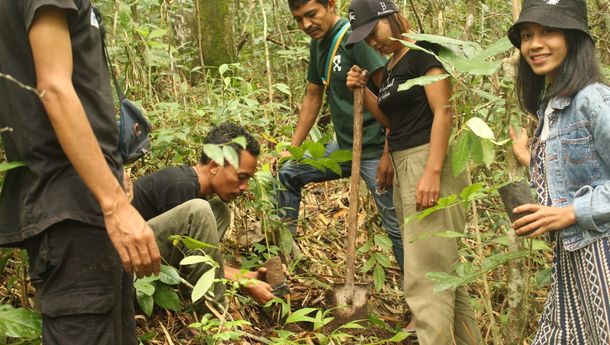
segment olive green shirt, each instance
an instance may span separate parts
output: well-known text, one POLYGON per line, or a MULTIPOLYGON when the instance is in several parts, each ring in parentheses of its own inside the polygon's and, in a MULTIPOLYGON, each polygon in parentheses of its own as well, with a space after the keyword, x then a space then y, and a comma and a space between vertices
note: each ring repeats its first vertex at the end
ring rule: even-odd
MULTIPOLYGON (((347 73, 354 64, 372 73, 385 65, 386 59, 363 41, 355 44, 351 49, 347 49, 344 43, 352 32, 349 28, 340 44, 331 66, 331 74, 327 91, 332 121, 340 149, 352 150, 353 140, 353 92, 348 89, 346 85, 347 73)), ((307 76, 308 81, 315 84, 323 85, 322 77, 324 73, 327 55, 334 36, 348 20, 342 17, 322 40, 312 40, 310 44, 310 61, 307 76)), ((378 158, 383 151, 385 139, 385 131, 382 125, 374 119, 371 113, 365 110, 363 121, 363 146, 362 159, 378 158)))

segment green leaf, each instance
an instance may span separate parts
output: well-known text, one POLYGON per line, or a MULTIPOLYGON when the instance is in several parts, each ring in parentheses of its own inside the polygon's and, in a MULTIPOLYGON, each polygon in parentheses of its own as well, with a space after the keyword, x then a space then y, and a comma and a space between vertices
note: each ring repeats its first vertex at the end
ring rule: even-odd
POLYGON ((155 291, 155 287, 152 281, 148 280, 146 279, 148 278, 142 278, 136 280, 133 285, 137 292, 140 292, 146 295, 151 296, 153 295, 155 291))
POLYGON ((375 258, 378 264, 379 264, 383 267, 389 267, 390 265, 390 261, 389 256, 384 253, 374 253, 373 255, 375 258))
POLYGON ((319 159, 323 157, 325 150, 325 146, 320 143, 309 141, 308 141, 304 143, 300 146, 307 152, 308 152, 312 159, 319 159))
POLYGON ((216 265, 216 264, 212 258, 208 256, 198 255, 191 255, 182 259, 179 264, 182 265, 190 265, 202 263, 206 263, 212 265, 216 265))
POLYGON ((196 240, 186 236, 175 235, 171 235, 169 238, 174 244, 175 245, 178 241, 182 241, 186 248, 190 250, 203 249, 208 248, 212 248, 216 249, 219 247, 196 240))
POLYGON ((494 61, 489 61, 481 59, 471 58, 463 58, 459 57, 449 50, 444 48, 441 48, 438 55, 438 60, 442 62, 446 69, 448 65, 450 67, 447 71, 456 71, 462 73, 474 75, 489 75, 494 74, 501 64, 502 60, 494 61))
POLYGON ((473 132, 469 131, 466 134, 468 142, 469 149, 469 153, 473 161, 477 164, 481 164, 483 161, 483 148, 480 139, 473 132))
POLYGON ((209 291, 212 286, 214 282, 215 274, 215 268, 212 268, 203 274, 199 279, 195 285, 191 294, 191 299, 193 303, 198 301, 209 291))
POLYGON ((274 85, 274 87, 279 91, 289 96, 291 96, 291 92, 289 87, 286 84, 282 83, 279 83, 274 85))
POLYGON ((495 154, 496 156, 495 146, 493 142, 489 140, 484 140, 482 141, 481 141, 483 152, 483 162, 487 168, 490 168, 491 166, 495 161, 495 154))
POLYGON ((434 235, 433 236, 441 238, 461 238, 465 236, 463 233, 455 231, 439 231, 441 232, 437 232, 431 233, 434 235))
POLYGON ((375 245, 382 249, 386 251, 388 251, 392 249, 392 242, 388 236, 387 234, 375 234, 374 239, 374 241, 375 245))
POLYGON ((290 152, 294 160, 299 161, 303 159, 305 152, 301 147, 299 147, 289 146, 291 147, 287 147, 287 151, 290 152))
POLYGON ((219 68, 219 73, 221 76, 225 74, 227 70, 229 70, 229 65, 227 64, 222 64, 219 68))
POLYGON ((445 48, 466 58, 475 56, 477 54, 482 50, 479 44, 469 41, 463 41, 456 39, 448 37, 437 35, 424 34, 414 33, 402 34, 417 41, 425 41, 435 43, 445 48))
POLYGON ((383 286, 385 279, 385 272, 382 266, 380 265, 376 265, 373 272, 373 276, 375 289, 378 293, 381 289, 383 286))
POLYGON ((333 152, 327 157, 339 163, 347 162, 352 160, 352 151, 350 150, 338 150, 333 152))
POLYGON ((211 159, 215 161, 218 165, 223 166, 224 166, 224 157, 222 148, 220 146, 213 144, 204 144, 203 146, 203 150, 206 155, 211 159))
POLYGON ((161 265, 160 273, 159 276, 159 280, 164 283, 170 285, 176 285, 180 284, 183 280, 180 276, 178 271, 174 267, 165 265, 161 265))
POLYGON ((228 145, 224 145, 222 148, 223 155, 225 160, 229 162, 233 167, 238 168, 239 166, 239 158, 237 152, 233 147, 228 145))
POLYGON ((136 299, 140 308, 147 316, 151 316, 153 308, 154 302, 154 301, 153 297, 143 293, 140 291, 136 290, 136 299))
POLYGON ((444 79, 451 76, 448 74, 441 74, 439 75, 434 75, 424 76, 407 80, 407 81, 399 85, 398 91, 405 91, 415 86, 423 86, 431 84, 444 79))
POLYGON ((21 308, 15 308, 9 305, 0 305, 0 335, 15 338, 24 338, 29 339, 40 338, 42 327, 42 317, 38 314, 30 310, 21 308))
POLYGON ((464 132, 458 137, 456 145, 452 149, 452 163, 453 175, 456 176, 460 175, 466 169, 469 159, 469 150, 467 134, 468 133, 464 132))
POLYGON ((466 126, 471 129, 474 134, 481 138, 495 140, 495 136, 493 132, 486 122, 481 119, 477 117, 472 117, 466 122, 466 126))
POLYGON ((234 143, 238 145, 242 148, 246 148, 247 146, 247 141, 245 137, 244 136, 240 136, 231 140, 231 143, 234 143))
POLYGON ((6 171, 12 169, 23 166, 27 166, 25 162, 15 161, 11 161, 13 162, 4 162, 0 163, 0 172, 6 171))
POLYGON ((535 251, 545 251, 552 252, 552 248, 550 248, 545 240, 535 239, 532 240, 532 245, 531 249, 535 251))
POLYGON ((386 342, 397 342, 395 343, 401 342, 405 339, 411 334, 402 330, 401 330, 392 337, 386 340, 386 342))
POLYGON ((470 199, 479 195, 480 195, 480 191, 484 188, 485 184, 481 182, 477 182, 477 183, 472 184, 464 188, 460 194, 461 199, 470 201, 470 199))
POLYGON ((323 158, 318 161, 324 168, 330 170, 336 174, 341 176, 341 166, 336 162, 332 160, 325 158, 323 158))
POLYGON ((375 266, 376 262, 375 257, 371 256, 365 263, 362 267, 361 270, 362 273, 365 273, 372 269, 375 266))
POLYGON ((315 323, 316 321, 317 320, 313 318, 308 316, 306 316, 319 309, 316 308, 304 308, 297 310, 288 316, 287 320, 286 318, 285 324, 300 322, 308 322, 315 323))
POLYGON ((153 296, 154 302, 165 309, 176 311, 181 311, 180 300, 176 291, 170 287, 166 285, 162 284, 158 284, 157 288, 153 296))
POLYGON ((505 52, 513 47, 510 41, 507 36, 502 36, 502 38, 492 44, 485 49, 476 56, 477 59, 486 59, 494 56, 500 53, 505 52))

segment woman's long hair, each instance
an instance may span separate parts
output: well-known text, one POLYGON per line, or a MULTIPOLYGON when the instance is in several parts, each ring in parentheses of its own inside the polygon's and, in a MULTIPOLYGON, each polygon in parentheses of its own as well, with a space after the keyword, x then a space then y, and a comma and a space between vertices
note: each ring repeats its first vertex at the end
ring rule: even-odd
POLYGON ((401 34, 409 32, 411 26, 407 19, 399 13, 394 13, 387 16, 388 21, 392 32, 392 37, 399 39, 405 39, 401 34))
POLYGON ((526 111, 535 114, 541 105, 556 96, 565 97, 571 97, 588 85, 597 82, 603 83, 603 78, 596 55, 594 43, 588 35, 578 30, 563 30, 566 39, 567 49, 567 54, 559 69, 556 77, 550 85, 546 85, 545 75, 536 75, 521 54, 516 79, 516 89, 521 108, 526 111))

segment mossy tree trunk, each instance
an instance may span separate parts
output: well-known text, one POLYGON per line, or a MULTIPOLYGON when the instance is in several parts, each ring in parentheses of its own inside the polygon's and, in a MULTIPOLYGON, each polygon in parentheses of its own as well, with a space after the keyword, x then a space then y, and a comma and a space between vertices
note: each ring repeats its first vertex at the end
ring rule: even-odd
POLYGON ((231 18, 230 1, 223 1, 199 0, 199 22, 201 30, 201 36, 204 61, 207 66, 219 66, 226 63, 231 63, 235 61, 235 51, 231 18))

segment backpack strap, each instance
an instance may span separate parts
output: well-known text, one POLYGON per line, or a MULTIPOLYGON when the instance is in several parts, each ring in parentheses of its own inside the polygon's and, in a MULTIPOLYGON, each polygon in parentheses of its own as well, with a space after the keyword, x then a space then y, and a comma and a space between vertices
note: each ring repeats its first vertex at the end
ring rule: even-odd
POLYGON ((328 89, 330 82, 331 70, 331 66, 341 41, 350 27, 350 23, 346 22, 341 28, 334 36, 330 46, 330 48, 327 54, 326 62, 325 67, 324 74, 322 77, 323 85, 328 89))
POLYGON ((110 58, 107 48, 105 40, 106 35, 106 31, 103 23, 103 19, 101 14, 97 8, 92 5, 91 7, 94 14, 98 23, 101 37, 102 45, 104 52, 104 58, 107 64, 112 77, 115 88, 119 102, 120 103, 125 99, 125 95, 122 91, 119 83, 115 73, 114 67, 110 58))

